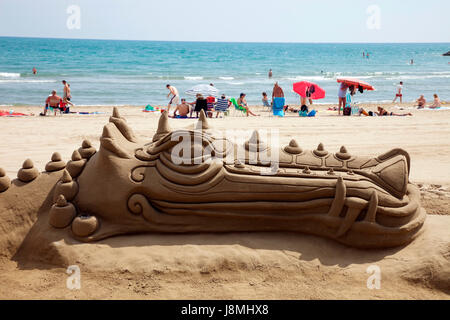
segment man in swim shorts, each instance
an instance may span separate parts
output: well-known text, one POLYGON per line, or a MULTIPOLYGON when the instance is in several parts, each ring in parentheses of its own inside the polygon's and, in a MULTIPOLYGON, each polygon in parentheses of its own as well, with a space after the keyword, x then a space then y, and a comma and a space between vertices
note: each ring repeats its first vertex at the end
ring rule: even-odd
POLYGON ((179 118, 183 119, 188 118, 187 116, 190 111, 190 106, 186 101, 185 99, 181 99, 181 104, 178 105, 175 110, 173 116, 173 118, 179 118))
POLYGON ((50 107, 54 109, 55 114, 56 116, 56 110, 60 107, 60 103, 62 103, 62 98, 57 95, 55 90, 54 89, 51 93, 51 95, 46 99, 45 104, 44 112, 39 114, 42 116, 46 116, 47 111, 50 107))
POLYGON ((169 84, 166 85, 166 86, 169 91, 169 94, 167 95, 168 99, 170 96, 171 98, 168 104, 168 110, 166 111, 170 112, 170 108, 172 104, 176 106, 177 105, 179 104, 180 100, 179 94, 177 88, 174 87, 169 84))
POLYGON ((400 83, 397 88, 397 91, 396 96, 393 101, 393 103, 395 103, 398 97, 399 99, 400 97, 400 103, 402 103, 402 99, 403 95, 402 93, 403 87, 403 82, 400 82, 400 83))

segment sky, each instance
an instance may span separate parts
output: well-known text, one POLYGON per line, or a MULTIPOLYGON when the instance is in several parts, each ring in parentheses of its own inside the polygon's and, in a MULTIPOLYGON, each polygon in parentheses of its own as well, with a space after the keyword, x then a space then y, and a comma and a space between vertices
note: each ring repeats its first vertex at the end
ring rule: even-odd
POLYGON ((100 0, 0 0, 0 36, 136 40, 249 42, 450 42, 450 1, 445 0, 307 0, 100 0))

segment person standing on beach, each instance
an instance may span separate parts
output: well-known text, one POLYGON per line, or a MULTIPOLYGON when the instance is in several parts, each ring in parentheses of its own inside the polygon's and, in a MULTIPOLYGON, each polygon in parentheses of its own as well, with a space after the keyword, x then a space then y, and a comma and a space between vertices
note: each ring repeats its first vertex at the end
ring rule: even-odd
POLYGON ((348 87, 346 84, 342 83, 341 83, 338 94, 339 101, 338 114, 339 116, 341 112, 341 107, 343 111, 346 106, 347 100, 347 91, 348 87))
POLYGON ((402 103, 403 91, 403 82, 400 82, 400 83, 397 88, 397 92, 395 97, 393 101, 393 103, 395 103, 398 97, 399 99, 400 97, 400 103, 402 103))
POLYGON ((166 111, 170 112, 170 108, 173 103, 176 107, 179 103, 179 94, 177 88, 174 87, 169 84, 166 85, 166 86, 169 91, 169 94, 167 95, 168 99, 171 95, 172 97, 168 104, 168 110, 166 111))
POLYGON ((273 75, 272 70, 273 69, 270 69, 268 75, 269 79, 271 79, 273 75))
POLYGON ((277 98, 282 98, 284 97, 284 93, 282 89, 278 84, 278 82, 277 81, 274 85, 273 91, 272 94, 272 104, 273 106, 274 99, 277 98))
POLYGON ((63 102, 72 106, 73 106, 73 103, 70 102, 71 98, 71 94, 70 85, 65 81, 67 80, 63 80, 62 83, 64 87, 63 92, 64 92, 63 97, 63 102))

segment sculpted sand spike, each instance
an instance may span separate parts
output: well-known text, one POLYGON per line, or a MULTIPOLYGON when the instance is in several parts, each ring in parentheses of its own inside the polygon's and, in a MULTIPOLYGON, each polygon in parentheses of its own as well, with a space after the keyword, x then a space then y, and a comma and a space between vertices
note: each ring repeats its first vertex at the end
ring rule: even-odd
POLYGON ((6 177, 6 173, 4 169, 2 168, 0 168, 0 193, 6 191, 11 185, 11 181, 7 175, 6 177))
MULTIPOLYGON (((237 143, 215 135, 203 114, 198 124, 189 129, 171 130, 166 112, 161 115, 157 132, 149 142, 138 143, 125 121, 115 109, 109 123, 105 125, 97 153, 88 141, 83 142, 82 147, 74 152, 65 170, 60 173, 49 173, 47 179, 59 179, 49 195, 54 204, 49 210, 49 224, 56 228, 65 228, 72 236, 81 241, 90 242, 117 235, 151 232, 185 233, 190 232, 286 231, 306 233, 329 238, 350 246, 362 248, 386 248, 408 244, 420 233, 426 217, 425 211, 420 205, 420 194, 418 188, 409 182, 410 156, 403 150, 397 148, 375 158, 356 156, 344 147, 335 153, 328 152, 322 143, 313 151, 304 150, 295 139, 281 148, 268 145, 256 130, 244 143, 237 143), (268 165, 263 156, 277 154, 277 169, 268 174, 268 165)), ((26 161, 18 175, 22 181, 36 178, 38 174, 31 161, 26 161)), ((0 173, 0 188, 4 176, 0 173)), ((60 157, 54 157, 53 162, 58 162, 60 157)))
POLYGON ((63 161, 62 160, 61 156, 59 153, 55 152, 52 156, 51 161, 46 164, 45 170, 48 172, 53 172, 61 170, 65 168, 66 167, 66 163, 63 161))
POLYGON ((31 159, 27 159, 23 164, 22 168, 19 170, 18 175, 18 179, 23 182, 28 182, 32 181, 38 177, 39 173, 39 171, 35 168, 33 163, 31 159))

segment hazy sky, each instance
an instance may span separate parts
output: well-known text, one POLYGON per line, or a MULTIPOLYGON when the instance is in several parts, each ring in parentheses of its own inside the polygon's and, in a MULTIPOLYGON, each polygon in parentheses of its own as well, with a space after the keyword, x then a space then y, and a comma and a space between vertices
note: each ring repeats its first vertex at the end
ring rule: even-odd
POLYGON ((297 0, 102 0, 0 0, 0 36, 52 37, 110 39, 146 40, 210 41, 281 42, 450 42, 450 1, 446 0, 297 0), (66 13, 71 4, 79 7, 79 20, 76 10, 66 13))

